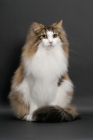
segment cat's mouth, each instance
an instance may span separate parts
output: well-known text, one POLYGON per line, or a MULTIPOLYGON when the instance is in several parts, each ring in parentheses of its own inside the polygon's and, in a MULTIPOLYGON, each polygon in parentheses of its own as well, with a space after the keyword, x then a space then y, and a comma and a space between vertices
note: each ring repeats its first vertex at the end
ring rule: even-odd
POLYGON ((50 44, 49 47, 53 47, 53 44, 50 44))

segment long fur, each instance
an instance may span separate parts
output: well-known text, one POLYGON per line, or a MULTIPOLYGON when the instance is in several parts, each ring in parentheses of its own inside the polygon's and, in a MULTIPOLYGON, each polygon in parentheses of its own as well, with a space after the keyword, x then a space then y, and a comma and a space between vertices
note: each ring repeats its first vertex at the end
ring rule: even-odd
POLYGON ((73 84, 68 75, 68 64, 69 50, 68 48, 69 44, 66 35, 65 31, 62 25, 62 21, 58 21, 60 22, 55 23, 50 26, 45 26, 39 23, 35 22, 32 24, 30 29, 24 46, 23 46, 20 64, 13 77, 12 81, 11 90, 9 94, 9 99, 14 113, 17 118, 26 120, 27 121, 42 121, 46 122, 50 121, 54 122, 55 121, 70 121, 75 119, 78 118, 78 114, 75 108, 75 107, 70 106, 71 101, 73 96, 74 87, 73 84), (52 45, 49 43, 52 41, 52 45))
POLYGON ((40 108, 35 111, 34 110, 33 117, 33 121, 42 122, 58 122, 69 121, 73 121, 79 118, 80 117, 76 110, 77 109, 73 106, 71 106, 64 108, 62 108, 58 106, 45 106, 41 108, 40 108))

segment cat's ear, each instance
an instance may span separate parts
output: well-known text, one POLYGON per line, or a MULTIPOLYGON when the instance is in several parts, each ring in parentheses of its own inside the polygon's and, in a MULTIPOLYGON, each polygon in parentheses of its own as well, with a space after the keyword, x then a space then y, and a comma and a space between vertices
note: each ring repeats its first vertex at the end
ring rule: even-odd
POLYGON ((34 23, 33 21, 32 28, 34 31, 34 32, 38 33, 43 27, 44 29, 44 25, 39 23, 35 21, 34 23))
POLYGON ((55 23, 52 25, 54 28, 61 29, 62 27, 62 23, 63 21, 61 19, 60 21, 55 23))

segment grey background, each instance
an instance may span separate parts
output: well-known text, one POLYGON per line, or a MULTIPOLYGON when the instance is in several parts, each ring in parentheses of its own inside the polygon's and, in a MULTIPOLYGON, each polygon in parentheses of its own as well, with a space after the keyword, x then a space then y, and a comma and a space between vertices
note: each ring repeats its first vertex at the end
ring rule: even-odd
POLYGON ((93 120, 92 122, 93 114, 93 1, 91 0, 33 0, 35 1, 29 0, 0 0, 0 100, 1 122, 1 128, 0 132, 2 132, 0 138, 5 140, 6 139, 29 139, 31 138, 36 140, 41 139, 52 139, 54 140, 63 138, 66 139, 93 139, 93 126, 92 128, 93 120), (10 119, 11 117, 9 103, 7 97, 9 93, 11 77, 18 66, 22 47, 25 41, 26 36, 31 23, 35 20, 46 25, 50 25, 55 22, 61 19, 63 20, 63 25, 66 31, 68 38, 70 46, 69 47, 70 54, 69 61, 69 74, 75 86, 75 92, 73 100, 73 104, 77 105, 79 110, 83 116, 82 120, 67 124, 68 123, 58 124, 36 124, 18 121, 18 120, 10 119))

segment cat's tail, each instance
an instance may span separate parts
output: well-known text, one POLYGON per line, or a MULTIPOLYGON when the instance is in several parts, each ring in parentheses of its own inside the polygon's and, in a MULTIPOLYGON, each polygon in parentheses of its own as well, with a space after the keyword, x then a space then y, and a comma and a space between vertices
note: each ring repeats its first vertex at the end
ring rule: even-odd
POLYGON ((44 106, 46 107, 42 107, 38 109, 35 111, 34 110, 33 117, 33 121, 42 122, 57 122, 68 121, 72 121, 78 119, 80 117, 76 110, 76 107, 72 106, 71 106, 64 108, 64 109, 58 106, 44 106))

